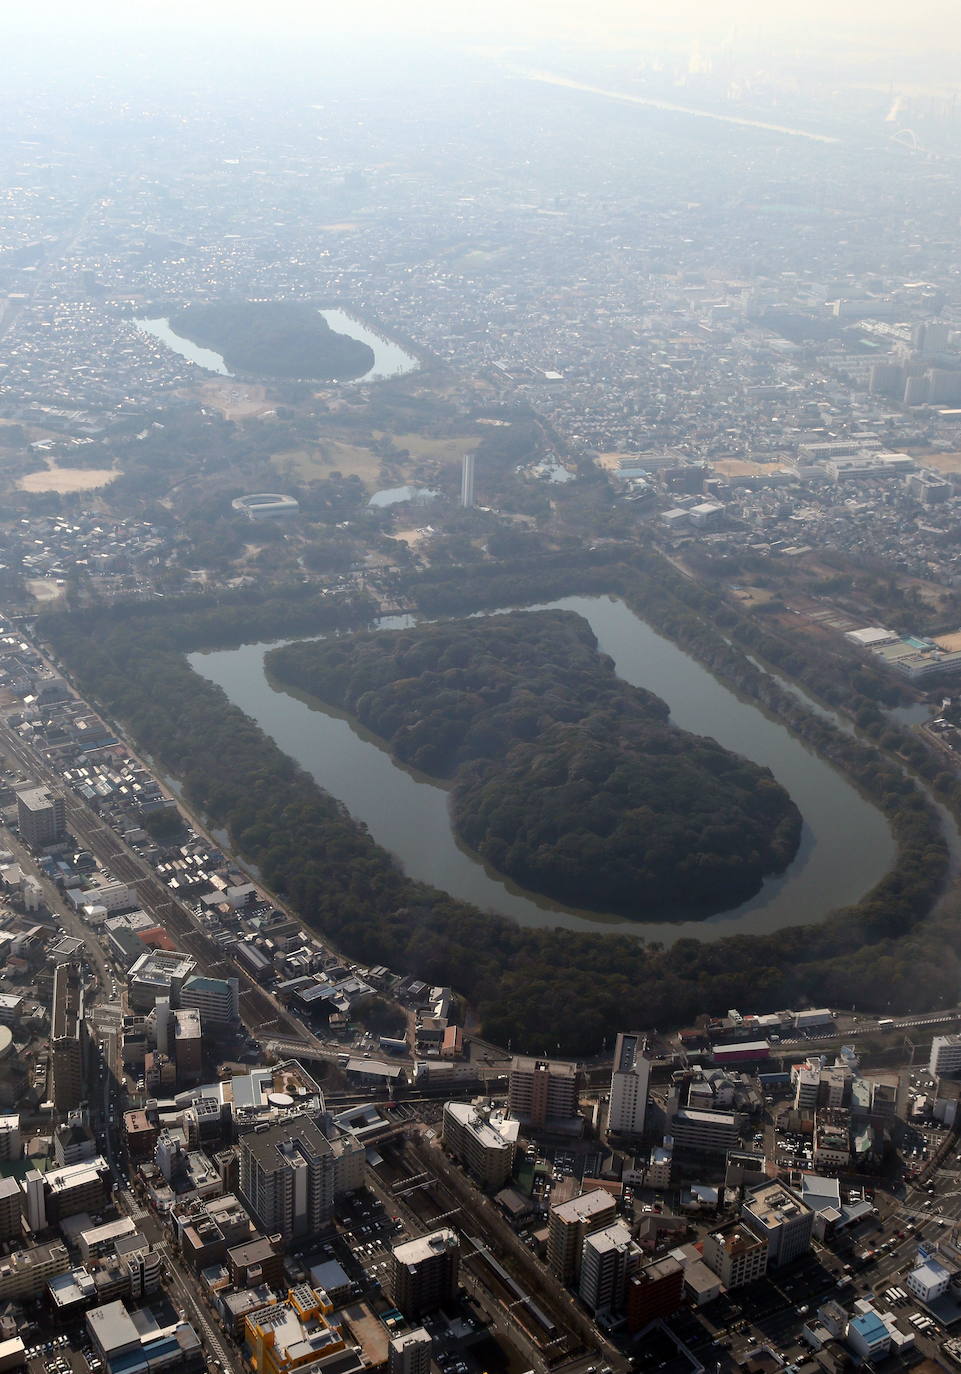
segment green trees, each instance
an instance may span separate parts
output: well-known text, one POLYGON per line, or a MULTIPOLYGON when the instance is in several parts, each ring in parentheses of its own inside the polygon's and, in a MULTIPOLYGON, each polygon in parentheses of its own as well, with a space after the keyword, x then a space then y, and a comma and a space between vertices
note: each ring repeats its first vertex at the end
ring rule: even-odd
POLYGON ((347 380, 364 375, 374 364, 374 352, 368 345, 331 330, 316 308, 303 302, 220 302, 190 306, 170 316, 172 330, 221 354, 232 371, 271 377, 324 380, 347 380))
POLYGON ((723 910, 756 893, 765 873, 785 867, 797 849, 801 816, 768 771, 669 724, 667 704, 618 678, 585 621, 571 613, 548 610, 355 636, 351 641, 298 643, 275 650, 268 659, 274 677, 354 713, 365 726, 384 737, 400 760, 436 777, 453 778, 452 809, 455 828, 468 845, 515 881, 571 905, 635 915, 723 910))
MULTIPOLYGON (((739 1004, 760 1011, 803 1003, 927 1009, 955 1001, 961 973, 957 932, 961 898, 955 889, 939 904, 947 872, 947 850, 937 817, 909 776, 872 744, 843 731, 748 659, 738 642, 752 621, 651 555, 616 548, 465 572, 435 571, 410 578, 404 592, 437 609, 527 604, 575 592, 624 595, 643 615, 855 778, 890 817, 899 851, 893 870, 860 902, 840 912, 811 911, 811 923, 764 936, 729 937, 710 943, 684 938, 665 950, 633 938, 521 927, 407 878, 393 859, 215 686, 192 671, 183 654, 193 649, 356 628, 367 622, 374 609, 362 599, 335 604, 297 583, 266 596, 252 588, 213 605, 205 598, 130 603, 69 615, 51 613, 39 628, 78 682, 165 769, 183 782, 188 799, 216 826, 226 827, 240 855, 258 865, 266 883, 347 955, 455 986, 476 1008, 484 1033, 535 1053, 557 1045, 563 1055, 590 1054, 624 1024, 671 1026, 739 1004)), ((808 686, 853 714, 870 702, 851 687, 851 662, 838 655, 823 667, 806 659, 800 670, 808 686)), ((505 739, 534 740, 541 702, 535 693, 517 693, 505 739)), ((959 786, 938 755, 923 753, 917 765, 954 807, 959 786)), ((775 663, 780 643, 765 627, 750 653, 775 663)), ((423 647, 410 644, 407 676, 416 679, 423 647)), ((455 644, 443 672, 465 671, 455 644)), ((492 736, 470 745, 481 752, 499 747, 492 736)), ((608 781, 614 789, 627 783, 614 767, 608 781)), ((347 675, 348 656, 330 669, 347 675)))

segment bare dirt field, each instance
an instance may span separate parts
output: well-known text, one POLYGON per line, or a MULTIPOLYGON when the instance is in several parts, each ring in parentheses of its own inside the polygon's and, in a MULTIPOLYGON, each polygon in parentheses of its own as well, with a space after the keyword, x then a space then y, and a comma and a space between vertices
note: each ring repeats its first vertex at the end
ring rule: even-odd
POLYGON ((48 465, 46 469, 29 473, 18 479, 17 486, 22 490, 32 492, 55 492, 63 494, 95 490, 104 487, 114 480, 120 474, 116 469, 59 468, 48 459, 48 465))
POLYGON ((404 529, 395 531, 392 537, 400 541, 404 542, 409 546, 413 547, 420 543, 427 537, 429 532, 426 528, 420 528, 404 529))
POLYGON ((719 459, 710 464, 718 474, 729 477, 742 477, 769 476, 774 472, 782 470, 782 464, 774 463, 769 464, 737 459, 719 459))
POLYGON ((748 586, 741 586, 731 593, 741 603, 749 607, 765 604, 773 599, 775 594, 768 589, 748 586))
POLYGON ((226 379, 222 381, 206 381, 189 390, 203 404, 219 411, 228 420, 242 419, 270 412, 274 407, 267 397, 267 388, 259 384, 237 382, 226 379))
POLYGON ((57 586, 56 582, 50 579, 28 579, 26 583, 27 589, 36 600, 43 602, 49 602, 61 598, 64 593, 64 588, 57 586))
POLYGON ((936 636, 936 642, 947 651, 956 652, 961 649, 961 631, 936 636))
POLYGON ((961 472, 961 452, 951 452, 949 453, 933 453, 925 455, 922 461, 923 465, 942 472, 951 473, 961 472))

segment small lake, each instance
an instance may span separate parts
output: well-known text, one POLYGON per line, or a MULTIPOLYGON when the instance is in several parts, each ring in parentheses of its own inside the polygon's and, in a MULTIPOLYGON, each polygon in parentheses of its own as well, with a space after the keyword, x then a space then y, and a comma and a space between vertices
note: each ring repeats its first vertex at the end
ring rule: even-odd
MULTIPOLYGON (((415 371, 420 365, 418 359, 384 334, 378 332, 350 313, 335 307, 318 311, 334 332, 344 334, 368 345, 374 352, 374 363, 366 373, 352 380, 352 384, 384 380, 415 371)), ((142 332, 152 335, 182 357, 198 366, 223 376, 232 376, 222 356, 215 351, 201 347, 173 331, 167 318, 136 318, 133 322, 142 332)))
MULTIPOLYGON (((593 933, 619 932, 668 943, 685 935, 710 940, 729 934, 767 933, 789 925, 818 923, 830 909, 859 900, 888 871, 896 855, 895 842, 885 818, 848 780, 755 706, 737 696, 676 645, 653 630, 618 599, 571 597, 527 609, 567 609, 584 616, 623 679, 654 692, 669 704, 673 722, 689 731, 712 736, 726 747, 770 768, 800 808, 805 821, 798 853, 784 874, 766 880, 758 894, 738 907, 701 920, 635 922, 619 916, 575 911, 516 888, 458 845, 450 826, 445 788, 396 764, 376 739, 338 712, 284 690, 265 675, 264 657, 271 644, 190 654, 191 667, 224 689, 227 696, 366 826, 376 841, 399 858, 409 875, 529 927, 561 927, 593 933)), ((404 618, 382 621, 382 628, 399 628, 413 621, 404 618)))

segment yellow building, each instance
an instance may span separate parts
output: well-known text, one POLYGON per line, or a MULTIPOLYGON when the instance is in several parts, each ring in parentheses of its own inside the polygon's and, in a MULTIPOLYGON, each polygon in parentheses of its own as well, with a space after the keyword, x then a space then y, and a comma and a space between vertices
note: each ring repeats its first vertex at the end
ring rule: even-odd
POLYGON ((287 1300, 257 1310, 247 1315, 244 1322, 245 1338, 252 1367, 260 1374, 282 1374, 346 1349, 346 1342, 341 1329, 327 1322, 327 1315, 334 1309, 327 1295, 314 1289, 308 1283, 289 1290, 287 1300))

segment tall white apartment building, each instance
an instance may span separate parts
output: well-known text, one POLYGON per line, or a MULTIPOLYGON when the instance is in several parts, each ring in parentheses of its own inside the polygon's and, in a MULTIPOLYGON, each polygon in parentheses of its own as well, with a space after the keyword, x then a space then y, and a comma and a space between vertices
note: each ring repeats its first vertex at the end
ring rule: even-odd
POLYGON ((639 1033, 621 1033, 617 1037, 610 1091, 608 1129, 610 1133, 638 1136, 643 1134, 645 1122, 650 1074, 650 1061, 644 1056, 645 1042, 639 1033))

